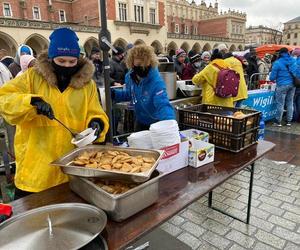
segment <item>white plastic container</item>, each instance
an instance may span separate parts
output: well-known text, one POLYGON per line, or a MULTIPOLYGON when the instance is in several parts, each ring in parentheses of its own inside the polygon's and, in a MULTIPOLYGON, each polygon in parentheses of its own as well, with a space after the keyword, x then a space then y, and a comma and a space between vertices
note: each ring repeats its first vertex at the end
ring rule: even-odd
POLYGON ((90 144, 94 141, 96 140, 97 136, 95 134, 95 130, 91 128, 89 128, 78 134, 85 137, 81 138, 83 139, 76 140, 74 137, 71 141, 71 143, 78 147, 78 148, 83 147, 90 144))
POLYGON ((173 145, 180 143, 180 137, 178 124, 176 120, 165 120, 153 124, 150 126, 151 138, 153 146, 153 148, 158 149, 173 145))

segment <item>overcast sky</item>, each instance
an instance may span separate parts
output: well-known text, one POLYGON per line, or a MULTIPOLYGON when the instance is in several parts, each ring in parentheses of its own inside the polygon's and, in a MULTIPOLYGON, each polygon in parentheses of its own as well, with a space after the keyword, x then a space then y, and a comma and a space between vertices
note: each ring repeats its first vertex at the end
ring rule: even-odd
MULTIPOLYGON (((219 4, 219 9, 228 10, 229 8, 245 12, 247 13, 247 26, 254 25, 260 25, 260 24, 275 28, 279 27, 280 23, 284 23, 300 15, 300 0, 218 0, 219 4)), ((205 0, 206 4, 209 4, 210 2, 215 3, 215 0, 205 0)), ((197 4, 201 2, 201 0, 196 0, 197 4)))

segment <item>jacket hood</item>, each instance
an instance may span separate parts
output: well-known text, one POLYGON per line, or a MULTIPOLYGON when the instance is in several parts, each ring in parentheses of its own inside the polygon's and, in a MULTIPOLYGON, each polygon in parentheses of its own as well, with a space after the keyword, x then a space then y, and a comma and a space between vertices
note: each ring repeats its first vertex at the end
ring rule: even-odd
POLYGON ((33 55, 33 50, 28 45, 22 44, 18 47, 17 53, 16 51, 16 55, 14 59, 15 63, 18 63, 16 64, 20 65, 20 61, 21 51, 22 47, 27 47, 30 52, 30 55, 34 56, 33 55))
POLYGON ((25 72, 28 68, 29 64, 34 60, 36 60, 34 59, 36 58, 31 55, 24 55, 20 57, 20 64, 22 72, 25 72))
MULTIPOLYGON (((81 88, 89 82, 92 78, 95 70, 94 66, 91 61, 86 58, 79 58, 78 61, 79 68, 80 68, 78 72, 72 76, 69 86, 77 89, 81 88)), ((51 61, 48 57, 48 52, 43 52, 45 53, 41 53, 39 57, 37 58, 37 62, 34 67, 37 72, 38 73, 44 77, 44 78, 50 85, 57 86, 57 78, 54 72, 53 66, 51 65, 51 61)))

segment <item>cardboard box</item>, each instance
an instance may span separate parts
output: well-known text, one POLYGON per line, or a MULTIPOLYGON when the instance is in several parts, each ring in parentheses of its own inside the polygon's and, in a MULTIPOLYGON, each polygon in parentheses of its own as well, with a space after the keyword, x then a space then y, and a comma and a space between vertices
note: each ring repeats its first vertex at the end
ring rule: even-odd
POLYGON ((179 144, 177 144, 163 148, 164 152, 164 156, 163 157, 160 161, 158 166, 157 169, 158 170, 164 173, 170 173, 185 167, 188 166, 189 141, 188 140, 184 140, 179 144))
POLYGON ((206 164, 214 161, 214 157, 215 147, 213 144, 208 143, 209 139, 209 134, 206 132, 195 129, 188 129, 190 130, 185 130, 180 132, 181 134, 189 140, 189 165, 196 168, 202 166, 206 164))
POLYGON ((180 134, 185 137, 189 140, 190 148, 197 148, 198 146, 198 142, 204 141, 205 142, 209 142, 209 134, 206 132, 195 129, 190 129, 188 130, 180 131, 180 134))
POLYGON ((197 147, 191 148, 189 150, 189 165, 196 168, 212 162, 214 161, 215 149, 215 145, 202 141, 198 141, 197 143, 197 147))

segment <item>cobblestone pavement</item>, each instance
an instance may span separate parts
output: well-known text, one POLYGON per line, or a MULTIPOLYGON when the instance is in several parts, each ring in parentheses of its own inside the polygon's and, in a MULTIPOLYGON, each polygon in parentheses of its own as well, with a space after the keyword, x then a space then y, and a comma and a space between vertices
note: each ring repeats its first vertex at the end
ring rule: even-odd
MULTIPOLYGON (((162 229, 188 245, 193 249, 201 250, 212 249, 240 250, 244 249, 267 250, 276 249, 295 250, 300 249, 300 167, 282 162, 278 162, 267 159, 263 159, 256 162, 250 225, 245 224, 213 210, 207 207, 207 197, 202 198, 185 209, 161 226, 162 229)), ((250 173, 243 171, 214 190, 213 201, 214 206, 227 211, 242 219, 246 218, 249 179, 250 173)))
POLYGON ((298 123, 292 123, 292 125, 291 127, 283 126, 281 127, 277 127, 273 126, 271 122, 270 122, 266 124, 266 130, 278 132, 290 134, 293 134, 300 135, 300 124, 298 123))

